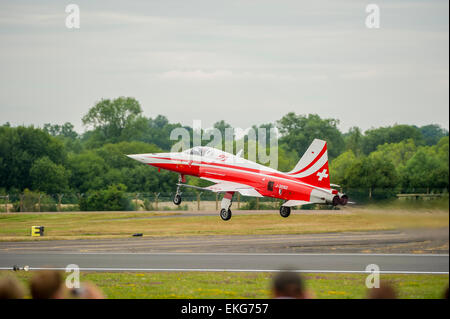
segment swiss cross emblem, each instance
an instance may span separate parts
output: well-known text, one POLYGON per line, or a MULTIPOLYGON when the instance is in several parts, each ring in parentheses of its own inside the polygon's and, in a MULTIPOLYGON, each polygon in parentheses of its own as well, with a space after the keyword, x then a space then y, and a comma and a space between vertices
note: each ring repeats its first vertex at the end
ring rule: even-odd
POLYGON ((318 172, 317 175, 319 177, 318 179, 320 182, 323 178, 327 178, 328 177, 327 170, 328 169, 324 169, 322 172, 318 172))

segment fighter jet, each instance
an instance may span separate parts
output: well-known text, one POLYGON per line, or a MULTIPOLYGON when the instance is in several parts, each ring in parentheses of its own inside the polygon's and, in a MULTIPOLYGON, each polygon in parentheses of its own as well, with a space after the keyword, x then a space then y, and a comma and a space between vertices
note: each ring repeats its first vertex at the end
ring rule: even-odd
POLYGON ((126 156, 148 165, 178 173, 179 178, 175 195, 173 201, 175 205, 180 205, 182 201, 181 187, 189 187, 199 189, 203 191, 210 191, 224 194, 219 215, 225 222, 232 217, 231 206, 234 193, 238 192, 244 196, 277 198, 285 201, 280 208, 280 215, 285 218, 290 215, 292 207, 315 203, 336 205, 346 205, 348 201, 348 196, 331 187, 330 180, 327 151, 327 144, 324 140, 315 139, 291 172, 282 172, 246 159, 242 158, 242 151, 235 155, 211 147, 199 146, 181 152, 165 153, 135 154, 126 156), (186 184, 185 175, 194 176, 215 183, 207 187, 199 187, 186 184))

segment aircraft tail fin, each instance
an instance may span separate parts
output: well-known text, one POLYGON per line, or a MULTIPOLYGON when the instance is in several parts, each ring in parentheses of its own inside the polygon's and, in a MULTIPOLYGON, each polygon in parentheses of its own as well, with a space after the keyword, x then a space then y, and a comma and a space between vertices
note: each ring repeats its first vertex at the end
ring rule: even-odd
POLYGON ((330 189, 330 181, 327 150, 327 145, 326 141, 315 139, 306 151, 293 170, 287 173, 289 175, 308 184, 323 188, 330 189))

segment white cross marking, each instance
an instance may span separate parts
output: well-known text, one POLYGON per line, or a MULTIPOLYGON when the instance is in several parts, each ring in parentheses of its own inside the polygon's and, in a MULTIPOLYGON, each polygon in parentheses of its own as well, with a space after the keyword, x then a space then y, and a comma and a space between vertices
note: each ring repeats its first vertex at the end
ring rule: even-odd
POLYGON ((322 172, 318 172, 317 175, 319 177, 318 179, 320 182, 323 178, 327 178, 328 176, 328 174, 326 174, 327 170, 328 169, 324 169, 322 172))

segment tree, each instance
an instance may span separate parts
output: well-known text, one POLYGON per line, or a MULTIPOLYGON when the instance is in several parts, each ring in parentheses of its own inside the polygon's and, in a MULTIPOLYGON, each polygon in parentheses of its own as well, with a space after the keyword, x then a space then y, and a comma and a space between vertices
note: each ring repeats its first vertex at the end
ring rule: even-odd
POLYGON ((72 123, 67 122, 62 125, 53 125, 49 123, 44 124, 43 130, 49 134, 57 138, 63 142, 64 146, 67 151, 71 151, 77 153, 81 152, 82 148, 80 137, 76 131, 74 131, 74 127, 72 123))
MULTIPOLYGON (((270 147, 270 141, 272 138, 277 139, 276 130, 275 125, 272 123, 265 123, 267 124, 262 124, 258 126, 255 125, 251 126, 255 133, 255 139, 258 143, 262 143, 263 142, 259 140, 261 134, 261 138, 264 138, 264 140, 266 147, 270 147)), ((250 135, 248 138, 250 139, 250 135)))
POLYGON ((346 172, 344 178, 345 182, 344 187, 353 189, 359 191, 365 190, 367 189, 371 198, 374 195, 379 198, 384 198, 392 196, 395 192, 395 190, 398 185, 398 176, 394 165, 391 161, 380 154, 372 154, 369 156, 354 160, 352 164, 346 172))
POLYGON ((367 155, 376 150, 377 146, 387 143, 398 143, 405 140, 410 139, 414 140, 415 145, 424 145, 424 140, 423 136, 421 132, 416 126, 404 125, 395 125, 391 127, 383 127, 375 129, 371 129, 366 131, 362 142, 362 146, 363 152, 367 155))
POLYGON ((102 136, 107 141, 115 142, 119 140, 123 130, 134 122, 142 113, 142 109, 139 103, 136 99, 129 97, 120 97, 113 100, 107 99, 103 99, 94 106, 88 112, 82 119, 83 124, 87 127, 89 125, 98 130, 103 134, 96 136, 102 136))
POLYGON ((280 144, 286 144, 288 149, 297 152, 299 157, 303 155, 307 148, 315 138, 326 140, 328 144, 328 151, 329 157, 333 158, 338 156, 341 153, 345 146, 343 137, 336 125, 340 122, 335 119, 321 119, 317 114, 301 115, 297 115, 292 112, 286 115, 277 122, 278 127, 282 136, 280 140, 280 144))
POLYGON ((0 186, 9 189, 14 188, 20 190, 32 187, 32 181, 30 175, 30 169, 37 159, 46 156, 54 163, 64 165, 66 160, 66 153, 62 142, 40 129, 37 129, 31 126, 29 127, 12 127, 0 126, 0 186))
POLYGON ((80 210, 85 211, 115 211, 132 210, 132 205, 130 199, 126 195, 127 186, 120 184, 115 185, 110 185, 107 189, 95 191, 91 193, 87 194, 81 198, 79 204, 80 210))
MULTIPOLYGON (((120 141, 139 141, 153 144, 164 150, 169 151, 171 148, 177 141, 170 140, 171 131, 176 128, 182 127, 180 123, 173 124, 168 122, 167 118, 159 114, 155 119, 140 116, 129 125, 125 127, 121 134, 120 141)), ((186 127, 190 133, 192 137, 192 128, 186 127)))
POLYGON ((178 175, 172 172, 165 170, 158 171, 156 168, 143 165, 139 165, 133 168, 121 168, 122 181, 127 187, 130 192, 143 192, 147 193, 151 192, 170 193, 175 190, 178 177, 178 175))
POLYGON ((370 154, 379 154, 384 157, 387 158, 398 168, 406 164, 407 161, 416 153, 417 149, 413 139, 408 139, 397 143, 383 144, 378 146, 376 151, 375 151, 370 154))
POLYGON ((131 159, 126 156, 126 154, 147 153, 157 153, 163 151, 154 145, 141 142, 123 142, 116 144, 107 144, 100 148, 95 150, 95 153, 102 158, 103 158, 108 167, 104 177, 104 184, 112 184, 121 183, 127 186, 127 189, 132 192, 172 192, 177 182, 177 175, 173 173, 166 171, 157 172, 156 168, 150 167, 131 159))
POLYGON ((58 124, 53 125, 49 123, 44 124, 44 126, 43 130, 53 136, 58 137, 58 136, 72 139, 76 139, 78 137, 78 133, 74 130, 74 125, 69 122, 67 122, 62 125, 56 125, 58 124))
POLYGON ((442 191, 442 189, 447 188, 448 190, 449 171, 448 162, 443 161, 432 147, 421 147, 407 162, 402 172, 403 187, 408 191, 426 191, 435 190, 442 191))
POLYGON ((76 190, 82 193, 92 190, 98 190, 106 187, 105 176, 108 170, 108 167, 104 159, 96 154, 92 151, 86 151, 80 154, 72 154, 69 156, 68 165, 72 173, 70 179, 70 185, 76 190))
POLYGON ((30 170, 30 174, 32 186, 34 190, 42 191, 48 194, 52 194, 63 193, 68 190, 68 183, 70 174, 62 165, 58 165, 53 162, 46 156, 44 156, 34 162, 30 170))
POLYGON ((114 144, 107 144, 97 149, 93 150, 97 155, 101 157, 110 168, 116 168, 120 169, 124 167, 135 167, 142 164, 138 162, 127 157, 126 155, 132 154, 153 153, 158 153, 163 151, 154 145, 141 142, 121 142, 114 144))
POLYGON ((294 168, 298 161, 297 153, 295 151, 287 149, 286 145, 280 145, 278 148, 278 170, 285 172, 289 172, 290 171, 294 168))
POLYGON ((213 127, 221 132, 222 136, 222 138, 225 138, 226 129, 232 129, 232 126, 224 121, 224 119, 213 124, 213 127))
POLYGON ((360 129, 357 127, 351 127, 344 137, 345 141, 345 148, 346 150, 350 150, 355 154, 358 156, 362 153, 362 142, 363 136, 360 129))
POLYGON ((354 163, 358 159, 355 155, 352 150, 348 150, 338 156, 338 157, 331 161, 330 168, 330 177, 332 182, 336 184, 343 185, 347 186, 349 184, 348 177, 348 172, 354 163))
POLYGON ((434 147, 437 154, 439 158, 442 162, 444 165, 448 166, 449 162, 449 136, 447 136, 442 138, 441 138, 435 147, 434 147))
POLYGON ((438 125, 436 124, 429 124, 431 125, 427 125, 420 127, 420 130, 424 138, 425 144, 429 146, 437 144, 441 138, 442 138, 449 135, 449 132, 438 125))

